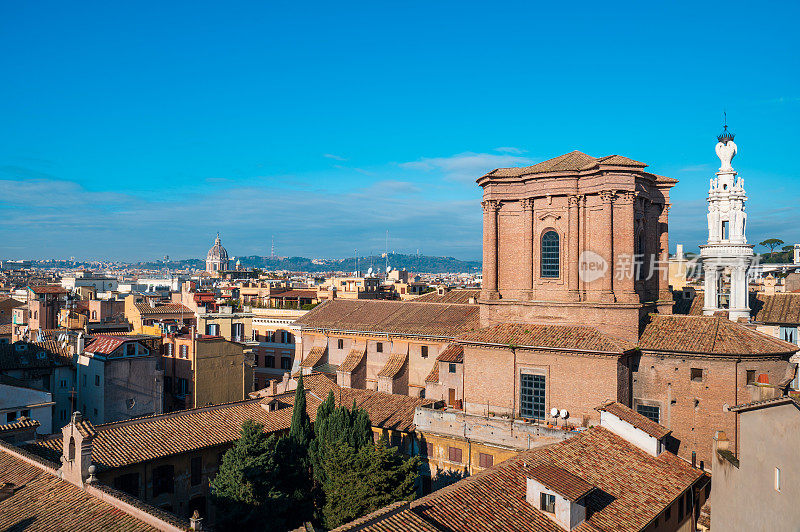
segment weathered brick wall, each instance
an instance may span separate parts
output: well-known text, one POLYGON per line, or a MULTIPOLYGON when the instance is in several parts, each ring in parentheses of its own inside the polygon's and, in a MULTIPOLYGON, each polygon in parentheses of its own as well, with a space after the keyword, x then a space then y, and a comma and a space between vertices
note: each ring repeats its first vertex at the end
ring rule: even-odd
POLYGON ((464 388, 465 409, 470 413, 485 414, 488 406, 489 412, 508 413, 513 411, 519 416, 519 376, 522 368, 546 375, 546 413, 553 407, 569 410, 571 422, 579 426, 585 417, 587 423, 599 424, 599 414, 593 409, 606 400, 625 400, 620 396, 618 357, 595 355, 582 356, 552 351, 464 346, 464 370, 466 374, 464 388))
POLYGON ((789 364, 787 360, 752 360, 744 359, 738 363, 732 358, 694 358, 677 356, 671 357, 657 356, 645 353, 640 358, 637 371, 633 372, 633 409, 641 401, 657 404, 661 410, 660 423, 673 431, 673 437, 680 441, 678 454, 689 459, 693 450, 697 453, 698 460, 709 462, 714 432, 723 429, 730 437, 735 448, 735 414, 724 411, 723 405, 731 406, 753 400, 754 386, 747 386, 747 370, 754 370, 756 377, 762 373, 768 375, 770 383, 776 383, 784 378, 789 364), (691 368, 703 369, 702 381, 696 382, 691 379, 691 368))

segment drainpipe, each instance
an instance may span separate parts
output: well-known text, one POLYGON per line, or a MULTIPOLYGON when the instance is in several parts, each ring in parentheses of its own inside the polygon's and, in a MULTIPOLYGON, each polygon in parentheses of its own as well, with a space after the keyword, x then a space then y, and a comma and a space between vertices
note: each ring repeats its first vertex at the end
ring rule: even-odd
MULTIPOLYGON (((738 378, 739 372, 738 368, 741 361, 741 357, 737 357, 735 365, 735 402, 733 406, 736 406, 738 403, 738 378)), ((736 453, 737 457, 739 454, 739 432, 738 434, 739 417, 737 413, 734 413, 735 417, 734 433, 735 437, 734 437, 736 453)))
POLYGON ((511 425, 511 435, 513 439, 514 426, 514 422, 516 413, 516 390, 517 374, 516 353, 516 349, 512 347, 513 361, 513 380, 512 393, 513 391, 512 400, 511 425))

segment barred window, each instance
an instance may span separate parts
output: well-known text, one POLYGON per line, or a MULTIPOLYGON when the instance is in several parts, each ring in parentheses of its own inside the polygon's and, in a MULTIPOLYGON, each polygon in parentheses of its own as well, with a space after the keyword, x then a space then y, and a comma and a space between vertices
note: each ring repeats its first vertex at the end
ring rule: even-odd
POLYGON ((545 415, 545 393, 546 389, 545 380, 545 376, 532 374, 521 374, 520 397, 520 413, 522 417, 534 419, 544 419, 545 415))
POLYGON ((636 406, 636 411, 640 414, 648 418, 657 423, 661 422, 660 421, 660 408, 657 406, 638 404, 636 406))
POLYGON ((560 274, 560 253, 559 236, 557 232, 553 230, 549 230, 542 235, 541 244, 541 277, 546 278, 558 278, 560 274))

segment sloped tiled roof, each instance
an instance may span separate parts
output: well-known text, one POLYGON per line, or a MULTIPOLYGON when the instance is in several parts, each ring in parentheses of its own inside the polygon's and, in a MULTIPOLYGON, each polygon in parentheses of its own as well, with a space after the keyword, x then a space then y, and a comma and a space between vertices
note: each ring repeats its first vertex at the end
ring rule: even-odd
POLYGON ((639 340, 639 348, 643 350, 682 353, 691 353, 701 355, 740 355, 744 356, 771 355, 789 355, 799 350, 798 346, 761 333, 753 329, 731 321, 726 317, 712 316, 661 315, 653 313, 639 340))
POLYGON ((349 373, 355 370, 364 359, 366 354, 366 343, 362 347, 351 349, 340 366, 339 367, 339 371, 349 373))
POLYGON ((11 335, 13 331, 13 325, 12 323, 8 323, 6 324, 0 324, 0 336, 11 335))
POLYGON ((437 358, 437 361, 448 362, 463 363, 463 344, 451 343, 445 350, 441 352, 437 358))
POLYGON ((426 383, 430 382, 431 383, 439 383, 439 366, 438 362, 434 363, 432 368, 425 380, 426 383))
POLYGON ((94 353, 108 355, 110 354, 126 342, 137 341, 137 339, 133 337, 129 337, 125 335, 108 335, 104 334, 94 336, 92 341, 85 346, 85 350, 94 353))
POLYGON ((478 319, 479 309, 477 305, 433 304, 411 302, 368 300, 331 300, 319 305, 294 322, 304 328, 362 332, 379 332, 399 334, 451 337, 478 327, 478 319))
POLYGON ((6 498, 0 498, 0 529, 5 530, 47 531, 54 530, 95 531, 149 531, 158 529, 141 521, 109 503, 66 481, 59 478, 53 473, 21 459, 7 451, 8 447, 0 443, 0 483, 12 483, 13 494, 6 498))
POLYGON ((70 355, 52 339, 41 343, 19 341, 12 344, 0 344, 0 370, 19 369, 50 368, 70 365, 70 355), (21 345, 24 349, 17 349, 21 345))
POLYGON ((465 304, 470 304, 470 299, 477 300, 480 296, 480 290, 476 289, 452 289, 440 295, 435 291, 424 294, 414 299, 413 302, 438 303, 465 304))
MULTIPOLYGON (((414 501, 410 505, 411 512, 433 526, 449 532, 494 532, 498 530, 513 530, 519 532, 564 532, 560 525, 526 501, 526 477, 528 470, 545 464, 562 470, 595 487, 585 498, 590 514, 589 519, 574 529, 578 532, 618 532, 643 530, 656 517, 688 489, 706 477, 703 472, 668 452, 662 452, 658 457, 654 457, 602 427, 593 427, 563 442, 525 451, 499 464, 414 501)), ((383 531, 380 517, 360 530, 383 531)))
POLYGON ((634 349, 635 345, 599 332, 595 328, 583 326, 542 325, 526 324, 502 324, 484 328, 473 332, 466 333, 458 337, 458 341, 466 343, 512 345, 522 347, 534 347, 619 354, 634 349))
POLYGON ((421 406, 433 403, 433 400, 417 398, 403 395, 385 393, 374 390, 341 388, 340 395, 340 404, 351 408, 354 399, 357 408, 362 408, 366 410, 374 427, 408 432, 414 429, 414 412, 417 406, 421 406))
MULTIPOLYGON (((134 419, 126 421, 99 425, 95 426, 96 435, 93 441, 93 462, 101 471, 181 453, 229 443, 238 439, 242 423, 249 419, 262 423, 268 432, 288 429, 291 423, 292 407, 268 412, 260 405, 261 399, 255 399, 134 419)), ((27 446, 31 451, 53 460, 62 453, 62 438, 59 434, 52 437, 40 440, 27 446)), ((311 395, 307 395, 307 410, 313 421, 320 401, 311 395)), ((290 392, 282 401, 293 403, 294 393, 290 392)))
POLYGON ((395 352, 392 353, 384 366, 377 375, 379 377, 386 377, 393 378, 398 375, 406 364, 408 357, 408 353, 401 353, 395 352))
POLYGON ((314 346, 310 351, 303 359, 300 363, 301 367, 309 368, 313 368, 319 364, 325 354, 327 350, 327 346, 314 346))
POLYGON ((154 307, 152 307, 146 303, 136 303, 135 307, 138 311, 140 315, 174 314, 187 314, 194 315, 194 311, 180 303, 174 303, 158 304, 154 307))
POLYGON ((531 166, 512 168, 498 168, 488 173, 483 177, 510 177, 557 172, 576 172, 596 167, 601 164, 611 166, 624 166, 638 168, 645 168, 646 164, 618 155, 612 155, 599 158, 595 158, 577 150, 531 166))
POLYGON ((0 435, 4 432, 14 431, 27 428, 37 428, 41 425, 37 420, 29 418, 23 416, 19 418, 15 421, 11 423, 0 425, 0 435))
POLYGON ((37 294, 66 294, 68 291, 59 285, 41 285, 37 286, 33 286, 29 287, 31 291, 37 294))
POLYGON ((634 411, 628 407, 615 401, 608 401, 596 409, 599 411, 605 411, 628 423, 655 438, 660 439, 671 433, 671 430, 634 411))
POLYGON ((581 478, 562 468, 547 462, 543 462, 525 469, 528 477, 537 480, 547 488, 556 492, 572 502, 576 502, 592 491, 595 487, 581 478))
MULTIPOLYGON (((181 411, 94 426, 93 459, 99 470, 106 470, 214 446, 229 444, 238 439, 242 423, 249 419, 263 424, 266 432, 289 430, 294 406, 268 412, 262 405, 276 398, 266 397, 181 411)), ((316 420, 317 408, 332 390, 337 403, 351 407, 355 398, 357 407, 364 408, 369 415, 373 426, 404 431, 413 429, 414 408, 434 401, 367 390, 341 389, 325 375, 314 374, 304 376, 307 411, 312 421, 316 420)), ((58 434, 26 445, 28 450, 53 461, 58 461, 62 451, 62 436, 58 434)), ((295 392, 291 391, 277 397, 281 403, 293 405, 295 392)))
POLYGON ((346 532, 356 530, 360 531, 365 530, 372 532, 396 532, 400 531, 415 532, 441 532, 441 529, 425 521, 408 508, 408 501, 399 501, 388 506, 371 513, 352 522, 332 530, 331 532, 346 532))
POLYGON ((800 324, 800 293, 777 293, 772 295, 758 294, 753 298, 751 298, 751 315, 753 320, 757 322, 768 324, 790 325, 795 326, 800 324))

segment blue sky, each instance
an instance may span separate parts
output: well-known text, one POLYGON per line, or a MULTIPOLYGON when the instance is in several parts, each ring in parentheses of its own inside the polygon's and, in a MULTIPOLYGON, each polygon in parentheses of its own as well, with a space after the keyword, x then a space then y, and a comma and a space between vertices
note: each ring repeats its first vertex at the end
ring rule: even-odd
POLYGON ((796 29, 800 3, 700 3, 380 2, 2 2, 0 19, 0 259, 65 257, 135 259, 203 257, 218 230, 231 255, 267 254, 274 234, 277 254, 330 257, 382 251, 387 227, 392 250, 479 259, 481 238, 480 190, 473 180, 494 167, 529 164, 578 149, 595 156, 619 153, 650 164, 652 171, 680 179, 673 195, 669 240, 694 248, 705 238, 705 194, 718 162, 713 149, 725 108, 740 150, 733 164, 744 178, 749 197, 749 242, 772 236, 800 243, 799 177, 795 161, 800 101, 800 33, 796 29))

